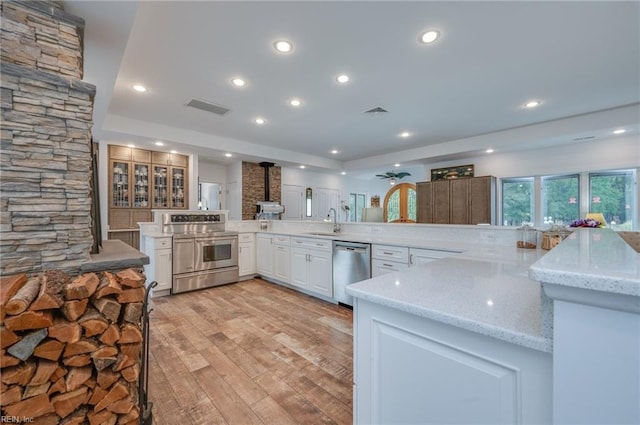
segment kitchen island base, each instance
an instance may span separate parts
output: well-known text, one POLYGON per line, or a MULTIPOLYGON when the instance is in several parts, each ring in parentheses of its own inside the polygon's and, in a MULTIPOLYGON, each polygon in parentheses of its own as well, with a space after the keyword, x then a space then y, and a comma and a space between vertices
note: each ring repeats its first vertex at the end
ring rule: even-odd
POLYGON ((354 350, 355 354, 354 375, 354 424, 421 423, 456 423, 529 424, 552 423, 552 354, 524 347, 360 299, 356 297, 354 311, 354 350))

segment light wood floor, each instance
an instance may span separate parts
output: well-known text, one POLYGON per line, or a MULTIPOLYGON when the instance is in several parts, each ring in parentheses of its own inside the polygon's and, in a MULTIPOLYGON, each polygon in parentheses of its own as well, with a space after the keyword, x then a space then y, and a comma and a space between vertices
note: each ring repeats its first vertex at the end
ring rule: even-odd
POLYGON ((346 308, 331 304, 261 280, 256 279, 235 284, 154 299, 152 303, 149 375, 149 397, 153 404, 154 425, 194 424, 352 424, 352 312, 346 308))

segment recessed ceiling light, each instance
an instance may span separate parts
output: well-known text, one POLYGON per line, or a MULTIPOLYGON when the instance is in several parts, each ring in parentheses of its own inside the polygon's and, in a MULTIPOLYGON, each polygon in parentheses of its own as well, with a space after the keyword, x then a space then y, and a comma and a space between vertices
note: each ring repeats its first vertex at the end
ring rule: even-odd
POLYGON ((266 120, 260 117, 259 117, 254 120, 254 121, 256 124, 261 125, 265 124, 266 120))
POLYGON ((274 49, 280 53, 289 53, 292 51, 293 47, 292 43, 288 41, 284 40, 279 40, 275 42, 274 43, 274 49))
POLYGON ((626 132, 626 129, 618 129, 613 132, 615 134, 622 134, 626 132))
POLYGON ((301 100, 294 98, 295 99, 291 99, 289 102, 290 105, 296 107, 300 106, 302 102, 301 101, 301 100))
POLYGON ((178 150, 170 150, 170 153, 175 154, 179 153, 176 151, 178 150))
POLYGON ((396 164, 395 162, 394 167, 400 167, 401 164, 397 163, 396 164))
POLYGON ((133 90, 134 90, 140 93, 144 93, 148 91, 148 89, 143 85, 139 84, 135 84, 132 86, 133 90))
POLYGON ((490 148, 485 151, 485 152, 489 154, 495 152, 493 151, 495 150, 490 148))
POLYGON ((341 74, 336 77, 336 81, 341 84, 344 84, 350 81, 350 77, 348 75, 344 74, 341 74))
POLYGON ((157 146, 164 146, 164 143, 160 141, 156 141, 155 144, 157 146))
POLYGON ((406 131, 399 133, 399 137, 403 138, 407 138, 412 134, 406 131))
POLYGON ((239 87, 244 87, 246 86, 246 82, 244 79, 236 77, 231 80, 231 82, 234 86, 239 87))
POLYGON ((300 165, 299 168, 304 169, 306 168, 305 165, 300 165))
POLYGON ((228 157, 229 158, 233 156, 231 153, 225 153, 225 157, 228 157))
POLYGON ((534 108, 540 105, 541 103, 541 101, 537 100, 533 100, 524 104, 524 107, 527 108, 534 108))
POLYGON ((131 148, 135 148, 135 144, 127 144, 127 147, 131 148))
POLYGON ((341 175, 346 175, 347 174, 344 170, 343 172, 342 170, 341 175))
POLYGON ((425 44, 433 43, 435 41, 439 38, 439 32, 435 30, 429 30, 423 33, 422 33, 420 37, 420 41, 425 44))
POLYGON ((335 150, 331 150, 330 153, 333 154, 338 154, 339 152, 338 150, 334 149, 335 150))

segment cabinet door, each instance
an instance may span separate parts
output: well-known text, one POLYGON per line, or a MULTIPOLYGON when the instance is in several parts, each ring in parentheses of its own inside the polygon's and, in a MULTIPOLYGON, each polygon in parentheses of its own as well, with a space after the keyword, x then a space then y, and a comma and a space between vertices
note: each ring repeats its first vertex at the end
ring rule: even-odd
POLYGON ((170 165, 171 161, 171 153, 153 151, 152 154, 152 158, 151 162, 154 164, 161 165, 170 165))
POLYGON ((135 162, 147 163, 151 163, 151 151, 147 150, 139 149, 132 149, 131 152, 131 159, 135 162))
POLYGON ((150 165, 146 164, 134 163, 133 166, 133 182, 132 180, 133 204, 133 208, 149 208, 150 194, 150 165))
POLYGON ((460 179, 458 180, 452 180, 449 182, 450 186, 450 224, 470 224, 469 204, 470 188, 470 179, 460 179))
POLYGON ((417 223, 434 223, 433 210, 433 184, 430 182, 417 182, 416 187, 417 223))
POLYGON ((291 265, 290 284, 300 287, 305 288, 308 286, 308 250, 299 248, 291 248, 291 265))
POLYGON ((131 168, 130 163, 121 161, 110 160, 111 185, 109 189, 110 191, 110 208, 128 208, 131 206, 130 199, 130 186, 131 182, 130 175, 131 168))
POLYGON ((239 255, 238 260, 239 264, 239 276, 245 276, 253 274, 256 272, 255 257, 255 243, 251 242, 240 242, 239 245, 239 255))
POLYGON ((274 251, 274 277, 283 282, 289 283, 290 279, 290 249, 288 246, 276 245, 274 251))
POLYGON ((170 289, 172 286, 172 249, 157 249, 155 252, 155 279, 158 283, 158 285, 155 289, 156 291, 170 289))
POLYGON ((308 273, 309 289, 313 291, 328 297, 333 297, 332 264, 332 252, 316 251, 311 250, 310 253, 308 265, 308 273))
POLYGON ((303 217, 303 196, 304 190, 302 186, 282 184, 282 203, 285 208, 284 216, 283 219, 301 220, 303 217))
POLYGON ((272 277, 274 268, 273 261, 273 253, 272 236, 260 236, 257 237, 256 256, 257 273, 265 277, 272 277))
POLYGON ((470 189, 470 224, 478 224, 482 223, 491 224, 495 224, 494 220, 495 214, 495 177, 488 176, 470 179, 471 188, 470 189))
POLYGON ((169 208, 169 176, 169 167, 163 166, 153 165, 153 175, 152 198, 152 208, 169 208))
POLYGON ((115 145, 109 145, 109 157, 110 159, 126 161, 130 161, 132 157, 131 153, 132 149, 128 147, 115 145))
POLYGON ((453 252, 427 249, 421 249, 411 248, 409 256, 410 260, 409 263, 410 267, 428 263, 439 259, 447 257, 453 254, 453 252))
POLYGON ((440 224, 449 224, 450 216, 450 198, 449 181, 443 180, 445 181, 438 181, 432 182, 433 186, 433 223, 440 224))
POLYGON ((171 181, 171 208, 186 208, 187 191, 186 186, 186 171, 184 168, 174 167, 170 167, 171 181))
POLYGON ((170 161, 171 165, 181 167, 187 167, 188 165, 188 157, 184 155, 176 154, 171 154, 170 161))

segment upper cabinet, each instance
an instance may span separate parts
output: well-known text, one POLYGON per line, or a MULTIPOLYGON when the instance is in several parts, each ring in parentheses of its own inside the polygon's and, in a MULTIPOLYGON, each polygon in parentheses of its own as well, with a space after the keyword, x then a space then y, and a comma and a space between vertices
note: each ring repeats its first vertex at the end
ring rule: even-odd
POLYGON ((495 209, 496 199, 495 194, 496 178, 491 176, 423 182, 416 183, 417 197, 417 222, 422 223, 449 224, 496 224, 495 209))

